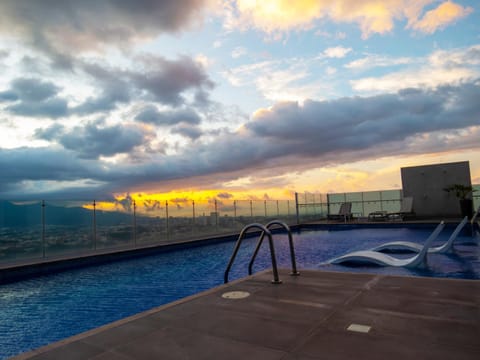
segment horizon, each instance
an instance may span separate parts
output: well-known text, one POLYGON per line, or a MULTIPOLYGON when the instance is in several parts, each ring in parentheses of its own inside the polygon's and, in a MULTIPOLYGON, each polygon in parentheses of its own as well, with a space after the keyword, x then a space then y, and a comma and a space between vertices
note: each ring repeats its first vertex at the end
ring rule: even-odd
POLYGON ((480 5, 473 1, 414 0, 364 1, 269 1, 232 0, 138 1, 133 4, 110 0, 101 2, 51 1, 48 7, 39 2, 5 1, 0 2, 0 64, 5 71, 0 81, 0 199, 136 198, 241 199, 290 199, 294 192, 335 193, 401 189, 400 167, 469 161, 472 184, 480 184, 480 5))

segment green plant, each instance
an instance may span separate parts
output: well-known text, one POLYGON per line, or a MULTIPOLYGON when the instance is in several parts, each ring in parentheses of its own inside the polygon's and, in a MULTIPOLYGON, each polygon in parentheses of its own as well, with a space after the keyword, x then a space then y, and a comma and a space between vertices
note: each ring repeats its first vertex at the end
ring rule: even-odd
POLYGON ((442 189, 445 191, 449 193, 454 193, 457 198, 462 200, 466 199, 468 195, 476 191, 476 189, 473 189, 472 186, 469 186, 461 184, 454 184, 442 189))

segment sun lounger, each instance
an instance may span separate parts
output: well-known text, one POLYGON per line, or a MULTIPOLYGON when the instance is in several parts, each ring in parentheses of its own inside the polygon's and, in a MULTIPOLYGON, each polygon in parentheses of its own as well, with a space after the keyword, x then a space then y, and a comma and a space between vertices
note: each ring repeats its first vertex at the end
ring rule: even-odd
MULTIPOLYGON (((414 242, 404 241, 397 241, 393 242, 389 242, 370 249, 372 251, 390 251, 388 252, 403 251, 419 252, 425 247, 420 244, 414 242)), ((448 252, 452 248, 454 240, 457 238, 459 233, 465 226, 468 221, 468 217, 465 217, 457 226, 447 241, 443 245, 429 248, 427 253, 443 253, 448 252)))
POLYGON ((426 257, 429 248, 434 240, 443 229, 445 224, 442 221, 427 239, 421 251, 416 255, 410 258, 400 259, 375 251, 369 250, 352 252, 333 259, 328 262, 332 264, 355 263, 399 267, 407 267, 411 268, 416 267, 423 263, 426 257))
POLYGON ((327 220, 341 220, 346 221, 352 219, 352 214, 351 210, 352 204, 351 202, 346 202, 341 204, 338 214, 329 214, 327 218, 329 219, 327 220))

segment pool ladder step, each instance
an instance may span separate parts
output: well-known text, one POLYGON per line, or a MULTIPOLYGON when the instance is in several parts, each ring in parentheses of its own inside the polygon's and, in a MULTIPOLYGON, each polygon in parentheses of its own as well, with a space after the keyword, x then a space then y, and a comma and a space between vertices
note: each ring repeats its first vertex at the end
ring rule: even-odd
POLYGON ((248 266, 248 272, 251 276, 254 262, 264 240, 265 236, 267 236, 269 244, 270 254, 272 265, 273 277, 272 284, 279 284, 283 282, 279 279, 275 252, 272 233, 270 229, 274 226, 278 226, 282 227, 287 231, 289 244, 292 268, 290 275, 297 276, 301 273, 297 272, 294 247, 292 235, 290 227, 285 223, 279 220, 274 220, 265 225, 258 223, 252 223, 244 227, 240 233, 236 243, 232 254, 224 274, 224 283, 228 283, 228 276, 234 261, 240 248, 242 242, 249 230, 254 229, 261 230, 261 233, 256 245, 254 252, 248 266))

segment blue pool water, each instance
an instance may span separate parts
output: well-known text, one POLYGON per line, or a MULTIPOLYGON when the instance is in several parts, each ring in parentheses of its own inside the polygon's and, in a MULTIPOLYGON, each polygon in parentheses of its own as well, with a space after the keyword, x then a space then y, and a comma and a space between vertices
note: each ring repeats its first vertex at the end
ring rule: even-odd
MULTIPOLYGON (((29 279, 0 286, 0 360, 140 312, 216 286, 223 283, 223 274, 235 242, 224 242, 215 244, 173 251, 150 256, 83 268, 29 279)), ((480 279, 480 248, 476 240, 465 234, 459 237, 455 244, 455 251, 450 254, 431 254, 428 258, 428 266, 423 269, 414 269, 371 267, 348 267, 337 265, 318 265, 331 258, 353 250, 366 249, 387 241, 404 240, 423 242, 433 228, 420 229, 398 228, 357 229, 337 231, 304 231, 294 235, 297 263, 299 269, 317 269, 331 271, 369 272, 398 275, 480 279)), ((247 275, 247 267, 256 239, 245 240, 230 274, 230 281, 247 275)), ((287 237, 281 234, 275 234, 275 241, 279 267, 290 267, 287 237)), ((267 242, 265 242, 253 270, 258 271, 270 267, 267 242)), ((445 242, 453 228, 447 228, 439 238, 438 243, 445 242)))

